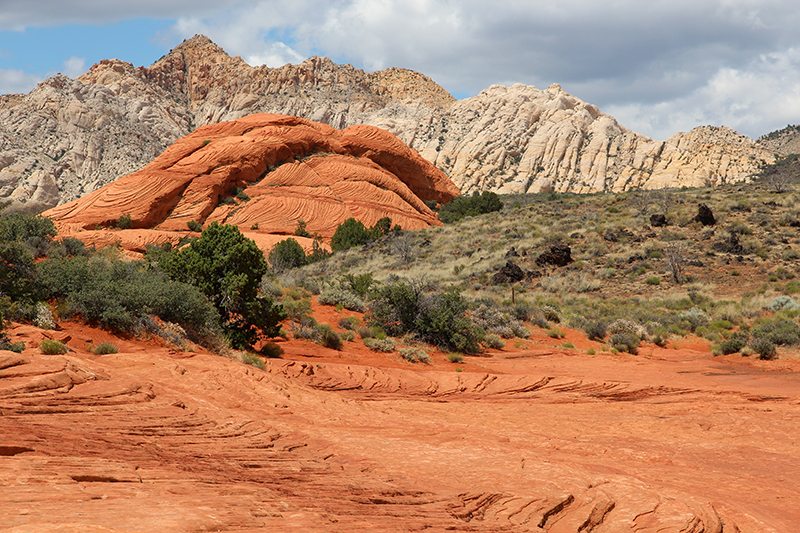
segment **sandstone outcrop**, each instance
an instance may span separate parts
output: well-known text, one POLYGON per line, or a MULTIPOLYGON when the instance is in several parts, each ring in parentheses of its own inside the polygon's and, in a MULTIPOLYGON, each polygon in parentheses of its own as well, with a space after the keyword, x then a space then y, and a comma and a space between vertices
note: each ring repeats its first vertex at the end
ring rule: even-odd
POLYGON ((749 363, 741 358, 647 346, 646 357, 600 353, 592 355, 558 347, 542 332, 533 349, 506 349, 488 357, 468 357, 457 372, 441 352, 427 365, 413 365, 391 356, 370 354, 360 343, 349 343, 339 352, 301 341, 284 342, 285 358, 268 360, 264 371, 199 350, 189 353, 113 336, 106 331, 66 322, 58 332, 13 324, 8 335, 28 346, 22 354, 0 351, 0 529, 5 533, 93 532, 304 531, 426 531, 576 533, 662 532, 767 533, 795 531, 800 519, 798 479, 800 464, 795 438, 800 428, 797 361, 749 363), (62 338, 70 348, 68 355, 46 356, 36 347, 43 338, 62 338), (110 341, 120 352, 96 357, 87 348, 110 341))
POLYGON ((201 126, 237 119, 257 112, 294 115, 342 129, 359 124, 375 125, 392 133, 444 171, 463 192, 616 191, 645 187, 710 185, 745 180, 763 162, 773 162, 776 152, 726 128, 702 127, 659 142, 626 129, 613 118, 554 85, 543 91, 529 85, 493 86, 474 97, 458 101, 430 79, 413 71, 395 68, 369 73, 319 57, 279 68, 251 67, 238 57, 231 57, 207 38, 196 35, 147 68, 116 60, 103 60, 75 80, 59 75, 46 80, 27 96, 7 96, 0 104, 0 197, 10 198, 17 207, 38 210, 71 201, 147 164, 173 142, 201 126))
POLYGON ((447 203, 460 192, 443 173, 388 132, 371 126, 354 126, 341 131, 330 126, 290 116, 255 114, 230 122, 204 126, 173 144, 149 165, 79 199, 44 212, 57 224, 60 236, 76 236, 86 242, 102 245, 112 238, 126 251, 141 252, 148 243, 175 242, 188 233, 189 222, 204 225, 214 222, 236 225, 268 251, 276 239, 265 236, 292 235, 300 220, 307 222, 306 231, 330 239, 339 224, 354 216, 369 226, 385 216, 408 230, 440 224, 425 202, 447 203), (113 231, 122 216, 129 217, 130 230, 113 231))

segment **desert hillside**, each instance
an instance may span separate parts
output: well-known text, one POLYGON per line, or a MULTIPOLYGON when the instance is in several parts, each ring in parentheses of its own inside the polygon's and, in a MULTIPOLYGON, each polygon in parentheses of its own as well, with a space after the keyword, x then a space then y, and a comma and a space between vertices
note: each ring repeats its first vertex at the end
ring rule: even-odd
POLYGON ((116 179, 143 168, 171 144, 201 126, 234 120, 256 112, 295 115, 341 129, 363 123, 387 129, 446 173, 464 193, 489 190, 510 193, 552 190, 562 192, 622 191, 627 189, 713 185, 745 180, 764 162, 772 162, 777 153, 727 128, 703 127, 676 135, 662 143, 629 130, 605 113, 554 85, 543 90, 530 86, 493 86, 474 97, 457 101, 431 79, 412 71, 395 68, 369 73, 319 57, 279 68, 251 67, 238 57, 231 57, 207 38, 196 35, 147 68, 137 67, 120 60, 104 60, 74 80, 60 74, 47 79, 29 94, 5 97, 0 104, 0 193, 17 207, 34 212, 76 199, 116 179))

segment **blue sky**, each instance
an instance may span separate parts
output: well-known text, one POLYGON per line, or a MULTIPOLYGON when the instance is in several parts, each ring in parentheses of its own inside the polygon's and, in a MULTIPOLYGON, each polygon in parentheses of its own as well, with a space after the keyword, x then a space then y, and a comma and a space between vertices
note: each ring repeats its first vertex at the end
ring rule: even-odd
POLYGON ((800 120, 800 5, 794 0, 559 0, 507 0, 501 3, 474 0, 139 0, 0 0, 0 93, 28 92, 41 80, 57 71, 75 77, 103 58, 117 58, 139 65, 150 65, 184 39, 202 32, 232 55, 241 55, 249 64, 276 67, 320 54, 371 71, 394 66, 421 71, 459 98, 471 96, 494 84, 522 83, 544 88, 553 83, 617 118, 624 126, 659 139, 702 125, 727 125, 753 138, 800 120))

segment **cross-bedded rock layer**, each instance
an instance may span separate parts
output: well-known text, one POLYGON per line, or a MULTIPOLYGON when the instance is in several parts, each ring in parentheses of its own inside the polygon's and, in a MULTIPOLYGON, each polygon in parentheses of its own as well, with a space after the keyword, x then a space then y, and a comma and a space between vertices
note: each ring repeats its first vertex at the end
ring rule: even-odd
POLYGON ((119 179, 84 197, 45 212, 58 224, 60 236, 77 236, 83 240, 100 245, 118 240, 123 248, 140 253, 147 244, 177 240, 187 233, 189 222, 234 224, 268 251, 278 235, 292 235, 300 219, 307 223, 306 230, 329 239, 342 222, 352 216, 370 226, 385 216, 406 229, 417 229, 440 223, 424 201, 447 202, 460 193, 443 173, 388 132, 372 126, 353 126, 340 131, 326 125, 290 116, 257 114, 229 122, 205 126, 178 141, 142 170, 119 179), (130 216, 131 231, 111 231, 123 215, 130 216))

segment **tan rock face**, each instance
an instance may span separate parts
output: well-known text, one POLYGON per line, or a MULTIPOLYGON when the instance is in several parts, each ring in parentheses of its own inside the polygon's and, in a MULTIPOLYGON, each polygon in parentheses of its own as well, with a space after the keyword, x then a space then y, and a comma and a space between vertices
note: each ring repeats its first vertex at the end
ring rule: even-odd
POLYGON ((442 169, 465 192, 488 190, 500 192, 533 192, 548 190, 581 192, 623 190, 633 187, 689 186, 745 180, 763 162, 772 162, 775 152, 725 128, 700 128, 660 143, 622 127, 616 120, 554 85, 543 91, 531 86, 493 86, 475 97, 457 101, 429 78, 412 71, 396 68, 370 73, 318 57, 278 68, 250 67, 239 57, 232 58, 204 36, 195 36, 146 69, 117 60, 103 60, 74 81, 61 75, 48 79, 27 96, 6 96, 0 103, 0 195, 11 199, 17 206, 35 210, 71 201, 147 164, 173 142, 201 126, 234 120, 257 112, 294 115, 342 129, 362 123, 386 129, 442 169))
POLYGON ((370 225, 387 216, 405 229, 417 229, 440 223, 424 201, 448 202, 460 192, 441 171, 386 131, 370 126, 354 126, 341 131, 328 126, 291 116, 256 114, 235 121, 205 126, 178 141, 142 170, 123 177, 82 198, 46 211, 56 223, 62 236, 73 235, 100 246, 118 241, 124 250, 142 252, 147 244, 176 241, 187 233, 189 222, 234 224, 269 250, 275 240, 258 236, 292 234, 300 219, 308 222, 307 231, 330 239, 339 224, 352 216, 370 225), (119 218, 130 214, 132 231, 112 231, 119 218))

